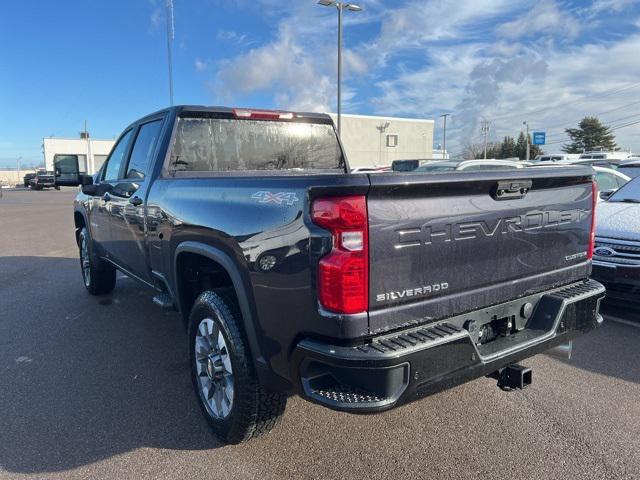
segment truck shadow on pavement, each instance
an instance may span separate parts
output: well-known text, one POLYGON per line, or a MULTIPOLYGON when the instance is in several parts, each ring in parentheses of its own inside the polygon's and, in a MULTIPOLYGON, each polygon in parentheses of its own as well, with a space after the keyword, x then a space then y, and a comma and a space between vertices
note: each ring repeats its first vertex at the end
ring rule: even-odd
POLYGON ((193 393, 188 366, 187 338, 179 314, 163 311, 152 305, 150 292, 126 278, 119 278, 113 295, 90 297, 82 285, 77 258, 0 257, 0 366, 0 467, 13 472, 36 473, 61 471, 88 464, 141 447, 154 447, 170 449, 209 449, 221 446, 210 433, 193 393))

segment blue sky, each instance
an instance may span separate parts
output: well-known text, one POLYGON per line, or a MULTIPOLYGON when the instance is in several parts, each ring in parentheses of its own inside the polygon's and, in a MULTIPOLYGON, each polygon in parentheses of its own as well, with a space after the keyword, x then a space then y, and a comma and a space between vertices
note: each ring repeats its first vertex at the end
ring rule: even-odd
MULTIPOLYGON (((431 118, 450 112, 448 145, 454 154, 480 139, 479 124, 484 117, 491 122, 491 139, 518 134, 525 119, 533 129, 545 129, 552 143, 546 150, 558 150, 564 140, 563 127, 573 127, 583 115, 598 114, 603 121, 615 127, 619 145, 640 152, 640 125, 628 125, 640 120, 640 2, 631 0, 400 0, 396 1, 360 0, 364 12, 348 14, 345 19, 345 112, 431 118)), ((41 139, 48 135, 76 137, 86 118, 93 138, 114 138, 129 121, 168 104, 165 14, 164 0, 59 1, 55 2, 5 2, 0 28, 0 165, 14 165, 18 156, 26 163, 41 161, 41 139)), ((335 64, 336 18, 334 10, 315 5, 315 0, 175 0, 174 78, 176 103, 215 104, 335 111, 335 64)), ((438 128, 435 143, 441 141, 438 128)))

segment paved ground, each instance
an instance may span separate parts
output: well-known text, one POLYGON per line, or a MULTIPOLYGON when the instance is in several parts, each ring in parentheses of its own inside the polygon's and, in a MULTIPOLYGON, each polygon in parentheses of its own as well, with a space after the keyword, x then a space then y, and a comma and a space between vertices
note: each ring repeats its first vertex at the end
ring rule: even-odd
MULTIPOLYGON (((573 361, 563 362, 541 354, 525 363, 534 367, 534 385, 523 392, 502 393, 491 380, 485 378, 378 416, 354 416, 333 412, 292 397, 282 427, 266 437, 242 446, 222 446, 209 435, 196 403, 188 375, 186 339, 176 315, 160 311, 151 304, 150 296, 128 279, 120 279, 113 295, 99 299, 87 295, 82 284, 73 234, 71 207, 73 188, 57 192, 5 191, 0 203, 0 479, 9 478, 291 478, 470 478, 595 479, 640 478, 640 328, 610 321, 599 330, 576 341, 573 361)), ((615 315, 638 320, 640 315, 619 309, 615 315)))

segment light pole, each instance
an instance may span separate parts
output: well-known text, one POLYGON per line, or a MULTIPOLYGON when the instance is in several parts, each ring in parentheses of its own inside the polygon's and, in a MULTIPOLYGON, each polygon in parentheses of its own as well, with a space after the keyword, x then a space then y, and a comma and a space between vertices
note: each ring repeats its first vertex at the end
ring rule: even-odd
POLYGON ((484 153, 483 157, 485 161, 487 157, 487 138, 489 130, 489 122, 485 119, 483 119, 481 130, 483 134, 483 145, 484 153))
POLYGON ((173 93, 173 82, 172 47, 172 43, 174 39, 174 17, 173 0, 166 0, 166 15, 167 37, 168 70, 169 82, 169 88, 170 106, 173 106, 174 102, 173 93))
POLYGON ((525 121, 524 120, 523 125, 526 125, 526 161, 529 161, 530 157, 530 153, 529 134, 529 126, 527 121, 525 121))
POLYGON ((358 12, 362 10, 361 6, 351 3, 339 2, 335 0, 319 0, 318 4, 323 6, 332 7, 336 7, 338 11, 338 56, 337 89, 337 124, 338 136, 341 136, 341 92, 342 70, 342 17, 344 9, 355 12, 358 12))
POLYGON ((21 161, 22 157, 21 156, 16 159, 17 167, 17 184, 15 185, 19 185, 20 183, 20 177, 21 165, 21 161))
POLYGON ((446 127, 447 117, 451 115, 449 114, 443 114, 439 116, 444 119, 443 120, 443 139, 442 154, 442 158, 446 160, 446 127))

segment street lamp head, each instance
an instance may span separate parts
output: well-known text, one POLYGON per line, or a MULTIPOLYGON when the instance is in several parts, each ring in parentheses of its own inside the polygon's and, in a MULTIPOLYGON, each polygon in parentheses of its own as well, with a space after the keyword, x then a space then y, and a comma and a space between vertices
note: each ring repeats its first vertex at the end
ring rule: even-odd
POLYGON ((324 6, 336 6, 342 9, 346 9, 350 11, 357 12, 362 11, 362 7, 356 4, 346 3, 342 3, 335 0, 318 0, 317 4, 324 6))

